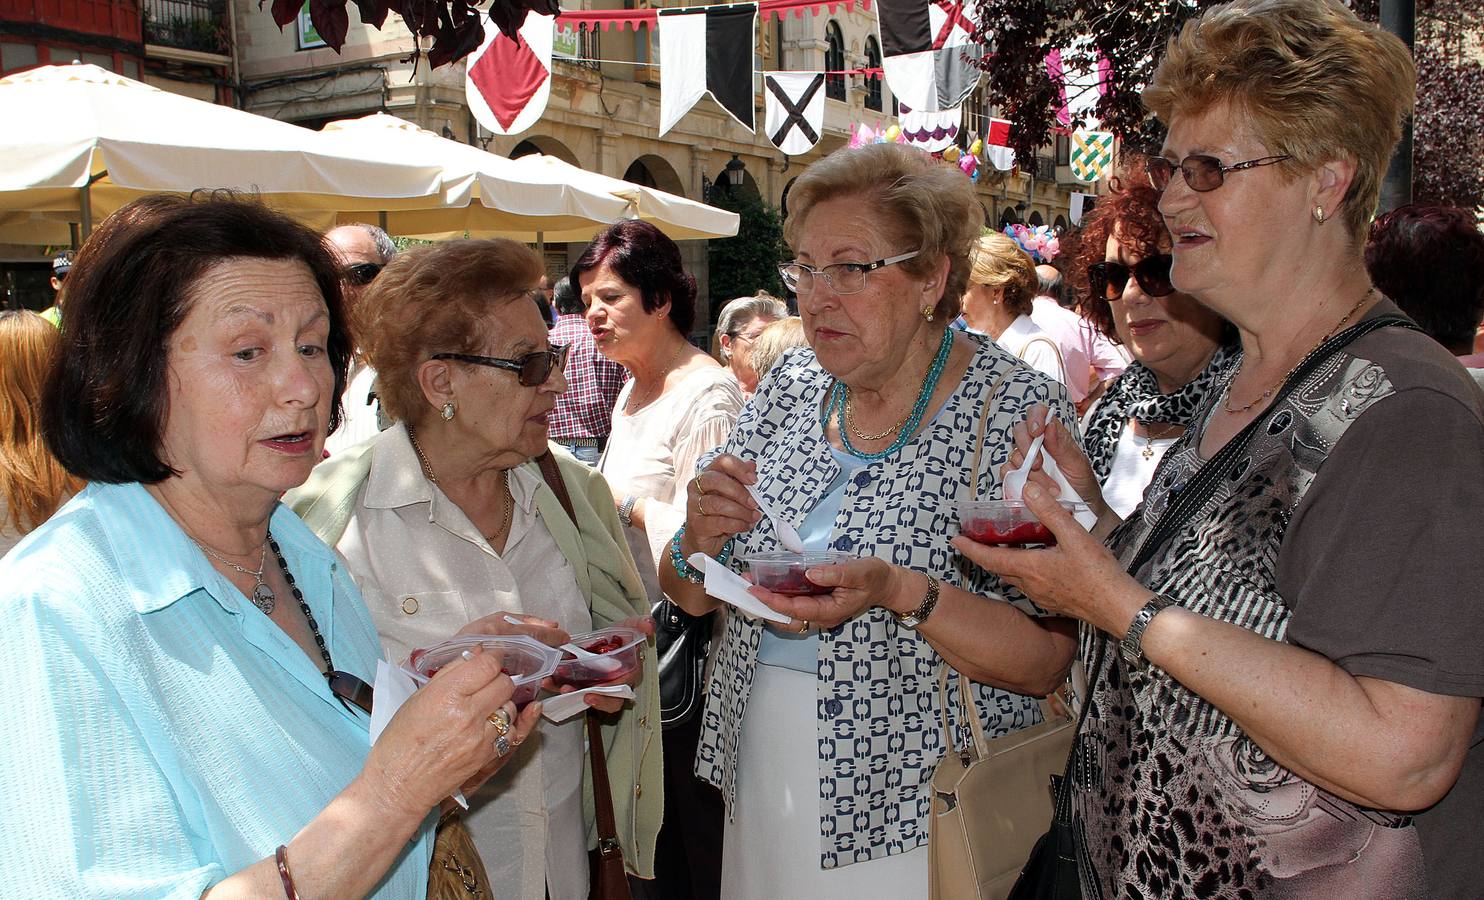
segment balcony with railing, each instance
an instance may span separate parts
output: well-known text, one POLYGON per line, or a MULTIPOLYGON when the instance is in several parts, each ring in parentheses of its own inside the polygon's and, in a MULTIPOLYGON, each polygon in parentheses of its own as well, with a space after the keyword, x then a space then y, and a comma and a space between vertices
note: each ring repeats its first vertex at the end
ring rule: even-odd
POLYGON ((142 0, 144 44, 154 47, 225 57, 231 54, 231 43, 227 17, 229 13, 227 0, 142 0))

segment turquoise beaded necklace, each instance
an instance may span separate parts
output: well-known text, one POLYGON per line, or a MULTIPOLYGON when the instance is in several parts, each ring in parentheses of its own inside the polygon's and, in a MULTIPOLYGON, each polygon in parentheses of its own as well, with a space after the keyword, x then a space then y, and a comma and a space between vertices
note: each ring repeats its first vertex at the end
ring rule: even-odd
POLYGON ((848 402, 849 387, 837 380, 831 384, 829 400, 820 420, 822 430, 827 431, 829 420, 838 408, 839 431, 843 448, 855 457, 866 460, 879 460, 897 452, 914 436, 926 412, 928 404, 937 387, 952 348, 954 328, 945 329, 938 349, 910 416, 900 430, 897 439, 888 447, 876 453, 861 452, 851 444, 844 411, 848 402))

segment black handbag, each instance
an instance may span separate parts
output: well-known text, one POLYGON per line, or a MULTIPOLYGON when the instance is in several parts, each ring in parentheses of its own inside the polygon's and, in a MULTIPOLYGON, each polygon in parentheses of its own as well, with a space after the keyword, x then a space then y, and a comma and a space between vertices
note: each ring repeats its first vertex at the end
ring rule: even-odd
POLYGON ((712 612, 699 616, 690 615, 666 598, 654 605, 652 613, 656 623, 656 647, 659 658, 659 685, 662 727, 667 729, 688 723, 698 715, 704 704, 704 672, 712 639, 716 614, 712 612))
MULTIPOLYGON (((1101 672, 1106 649, 1111 637, 1099 633, 1097 652, 1077 723, 1076 732, 1063 777, 1053 785, 1055 804, 1051 828, 1038 840, 1007 900, 1083 900, 1078 856, 1085 856, 1072 813, 1071 798, 1073 778, 1082 775, 1081 733, 1101 672)), ((1173 534, 1208 502, 1235 461, 1242 457, 1265 418, 1264 414, 1254 419, 1196 472, 1167 505, 1164 513, 1149 531, 1126 571, 1136 573, 1173 534)), ((1326 340, 1307 355, 1288 375, 1269 408, 1274 407, 1315 372, 1331 356, 1357 338, 1384 327, 1418 328, 1411 320, 1395 315, 1384 315, 1358 323, 1326 340)), ((1088 886, 1100 894, 1096 877, 1088 879, 1088 886)), ((1091 872, 1091 860, 1083 858, 1080 864, 1091 872)))

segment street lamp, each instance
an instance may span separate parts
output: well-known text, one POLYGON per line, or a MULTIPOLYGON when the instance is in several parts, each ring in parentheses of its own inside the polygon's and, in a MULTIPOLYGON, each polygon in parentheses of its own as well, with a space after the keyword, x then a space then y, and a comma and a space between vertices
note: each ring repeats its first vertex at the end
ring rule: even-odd
POLYGON ((740 159, 739 155, 734 153, 724 169, 727 182, 730 188, 736 188, 743 185, 745 177, 745 164, 740 159))

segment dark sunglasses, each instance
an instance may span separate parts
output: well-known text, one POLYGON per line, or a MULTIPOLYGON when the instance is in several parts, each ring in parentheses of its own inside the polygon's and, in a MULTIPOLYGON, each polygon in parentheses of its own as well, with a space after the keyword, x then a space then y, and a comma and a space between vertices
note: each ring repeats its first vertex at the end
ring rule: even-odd
POLYGON ((327 673, 330 690, 349 710, 352 706, 363 711, 368 715, 372 713, 373 688, 357 676, 338 670, 327 673))
POLYGON ((356 286, 364 286, 372 282, 385 266, 375 263, 359 263, 345 267, 341 276, 350 284, 356 286))
POLYGON ((1087 276, 1092 295, 1112 302, 1120 300, 1131 274, 1146 294, 1152 297, 1162 297, 1173 293, 1175 289, 1170 280, 1172 257, 1168 254, 1159 254, 1142 259, 1131 267, 1115 261, 1106 261, 1088 265, 1087 276))
POLYGON ((1152 157, 1147 160, 1146 171, 1150 184, 1158 191, 1165 191, 1176 169, 1180 171, 1187 185, 1195 192, 1209 192, 1223 186, 1226 173, 1271 165, 1289 159, 1288 155, 1268 156, 1224 166, 1216 157, 1205 155, 1190 155, 1177 164, 1161 157, 1152 157))
POLYGON ((551 349, 529 353, 514 359, 498 358, 460 353, 439 353, 432 356, 433 360, 449 360, 485 366, 516 372, 520 385, 528 387, 536 387, 546 384, 554 369, 563 369, 570 349, 565 345, 552 345, 551 349))

